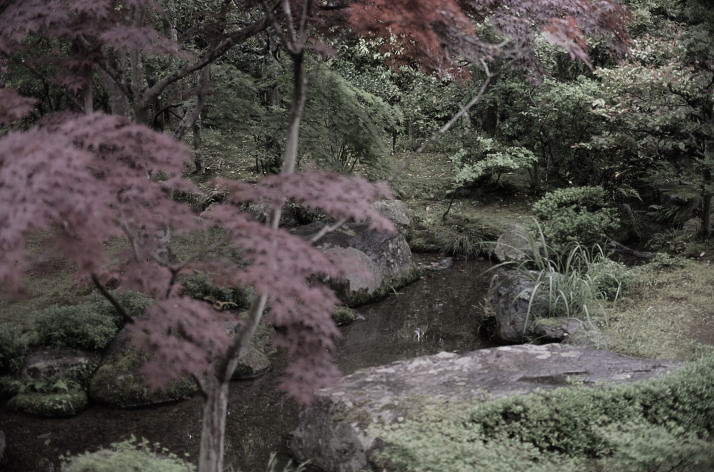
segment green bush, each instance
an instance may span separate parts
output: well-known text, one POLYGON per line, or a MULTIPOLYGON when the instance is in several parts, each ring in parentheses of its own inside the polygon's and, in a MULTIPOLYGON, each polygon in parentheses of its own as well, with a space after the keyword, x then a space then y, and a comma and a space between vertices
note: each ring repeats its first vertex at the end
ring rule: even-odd
POLYGON ((130 440, 112 444, 109 448, 90 453, 89 452, 65 459, 61 467, 61 472, 191 472, 195 471, 195 467, 165 450, 149 444, 147 440, 137 441, 133 438, 130 440))
POLYGON ((606 234, 615 231, 620 225, 616 210, 610 206, 607 200, 605 190, 601 187, 573 187, 556 190, 548 193, 533 205, 533 210, 540 223, 547 242, 557 252, 564 252, 575 243, 587 246, 602 243, 606 234))
POLYGON ((22 335, 21 328, 5 324, 0 326, 0 375, 4 373, 18 373, 22 367, 23 362, 27 351, 27 343, 22 335))
POLYGON ((619 470, 623 471, 710 470, 706 466, 714 464, 714 452, 711 435, 714 430, 714 357, 710 356, 686 366, 671 376, 630 385, 591 387, 572 387, 464 405, 424 407, 424 416, 383 428, 381 436, 388 445, 377 457, 378 464, 391 470, 408 471, 522 471, 619 470))
POLYGON ((185 277, 182 281, 182 288, 183 295, 212 303, 216 308, 221 309, 239 310, 248 307, 249 294, 247 290, 240 288, 218 286, 203 273, 201 273, 185 277))
MULTIPOLYGON (((65 306, 51 306, 36 315, 35 324, 39 344, 47 346, 61 346, 80 349, 97 351, 104 350, 120 328, 123 321, 110 302, 98 295, 94 295, 87 303, 65 306)), ((152 300, 145 295, 135 292, 117 292, 113 295, 130 316, 136 316, 143 312, 152 300)))

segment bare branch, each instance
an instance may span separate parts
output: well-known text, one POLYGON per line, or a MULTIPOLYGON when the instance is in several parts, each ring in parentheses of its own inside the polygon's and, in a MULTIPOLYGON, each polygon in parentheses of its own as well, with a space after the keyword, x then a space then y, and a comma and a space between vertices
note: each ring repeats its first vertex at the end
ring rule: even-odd
POLYGON ((311 237, 308 241, 311 245, 315 243, 328 233, 332 232, 340 228, 344 224, 345 224, 347 220, 346 218, 342 218, 333 225, 326 225, 311 237))
POLYGON ((412 152, 407 158, 392 174, 386 181, 391 184, 407 168, 417 155, 423 152, 429 144, 438 139, 444 134, 463 116, 475 105, 480 101, 494 75, 490 71, 486 62, 482 60, 482 66, 486 74, 486 78, 478 92, 468 103, 461 107, 460 111, 453 116, 447 123, 434 133, 420 145, 418 149, 412 152))
POLYGON ((102 296, 104 296, 112 305, 115 309, 122 317, 126 323, 133 323, 134 319, 126 311, 116 299, 106 288, 100 281, 98 277, 95 273, 92 273, 91 276, 93 283, 102 296))

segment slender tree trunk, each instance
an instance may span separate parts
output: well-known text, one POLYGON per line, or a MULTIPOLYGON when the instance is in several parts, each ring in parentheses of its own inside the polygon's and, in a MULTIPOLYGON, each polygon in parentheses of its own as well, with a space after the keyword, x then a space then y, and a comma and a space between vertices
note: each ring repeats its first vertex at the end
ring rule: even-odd
POLYGON ((198 471, 203 472, 223 472, 225 429, 226 424, 228 393, 228 381, 221 382, 212 375, 205 383, 205 399, 203 408, 201 438, 198 471))
POLYGON ((702 197, 702 204, 701 227, 700 234, 704 239, 708 239, 711 234, 711 212, 712 194, 704 194, 702 197))

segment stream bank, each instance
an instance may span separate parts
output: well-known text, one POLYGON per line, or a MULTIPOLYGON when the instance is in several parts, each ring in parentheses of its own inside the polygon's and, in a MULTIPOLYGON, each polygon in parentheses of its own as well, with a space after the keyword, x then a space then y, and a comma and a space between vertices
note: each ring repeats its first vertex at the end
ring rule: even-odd
MULTIPOLYGON (((349 374, 358 369, 443 351, 466 352, 492 345, 489 341, 478 337, 481 320, 481 301, 488 288, 490 274, 483 273, 491 264, 483 260, 454 261, 450 267, 441 268, 439 256, 419 255, 415 257, 419 265, 437 270, 425 270, 422 278, 379 302, 359 307, 357 311, 364 319, 342 328, 335 359, 343 374, 349 374)), ((40 418, 0 409, 1 428, 7 436, 6 462, 3 470, 7 472, 54 472, 60 456, 91 450, 134 436, 146 438, 179 455, 197 456, 199 444, 201 399, 197 396, 182 402, 158 407, 126 410, 93 405, 76 417, 63 419, 40 418)), ((271 451, 285 452, 285 435, 297 426, 298 407, 276 390, 282 361, 277 358, 274 370, 257 380, 236 382, 231 385, 229 416, 227 422, 226 463, 234 471, 259 471, 264 469, 271 451)))

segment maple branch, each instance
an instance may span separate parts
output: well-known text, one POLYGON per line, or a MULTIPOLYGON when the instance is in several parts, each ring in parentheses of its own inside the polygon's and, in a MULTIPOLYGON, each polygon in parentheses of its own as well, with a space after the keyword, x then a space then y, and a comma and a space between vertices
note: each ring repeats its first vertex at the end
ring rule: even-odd
POLYGON ((95 273, 92 273, 91 276, 93 283, 102 296, 104 296, 112 305, 115 309, 122 317, 126 323, 133 323, 134 321, 133 317, 129 315, 126 311, 116 299, 106 288, 100 281, 98 277, 95 273))
POLYGON ((219 381, 226 382, 231 378, 241 356, 253 338, 256 332, 267 304, 268 294, 260 294, 254 298, 248 313, 247 323, 240 332, 236 334, 224 357, 217 367, 216 373, 219 381))
POLYGON ((486 74, 486 79, 475 96, 466 104, 444 125, 421 144, 418 149, 412 152, 407 158, 392 174, 386 181, 390 184, 409 166, 416 156, 424 151, 429 144, 438 139, 444 134, 463 116, 475 105, 480 101, 488 86, 492 78, 495 74, 491 73, 486 62, 482 60, 481 62, 486 74))
POLYGON ((332 225, 326 225, 312 236, 308 241, 311 245, 315 243, 328 233, 339 229, 342 225, 346 223, 347 219, 343 218, 332 225))

